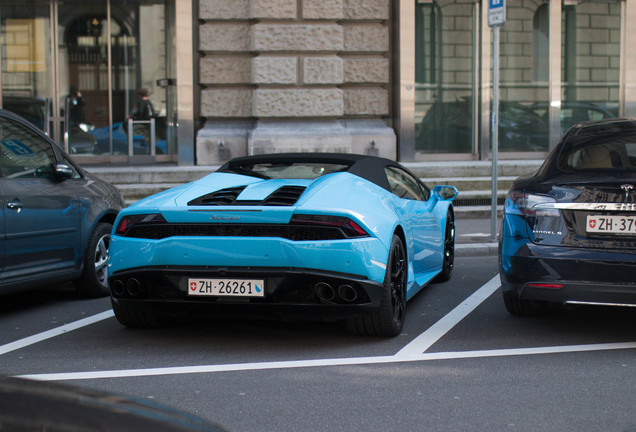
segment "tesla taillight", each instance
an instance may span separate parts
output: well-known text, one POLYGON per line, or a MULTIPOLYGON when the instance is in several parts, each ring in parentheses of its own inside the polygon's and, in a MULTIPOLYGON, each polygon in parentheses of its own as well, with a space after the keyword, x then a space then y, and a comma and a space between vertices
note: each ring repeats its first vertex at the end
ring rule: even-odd
POLYGON ((531 194, 518 191, 511 191, 507 196, 504 209, 506 214, 513 214, 531 217, 534 216, 559 217, 559 210, 552 206, 557 202, 555 198, 545 195, 531 194))
POLYGON ((527 285, 529 286, 528 287, 538 288, 553 289, 561 289, 565 286, 563 284, 545 283, 531 283, 527 285))

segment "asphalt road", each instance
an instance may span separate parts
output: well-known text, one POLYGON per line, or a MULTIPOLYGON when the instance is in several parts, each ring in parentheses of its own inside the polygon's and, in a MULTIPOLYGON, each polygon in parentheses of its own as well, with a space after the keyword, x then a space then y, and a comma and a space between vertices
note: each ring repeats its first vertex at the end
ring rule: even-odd
POLYGON ((498 282, 496 257, 459 257, 451 282, 430 285, 408 303, 406 329, 396 338, 373 338, 348 335, 339 324, 254 321, 203 321, 160 330, 126 330, 111 316, 109 299, 77 300, 67 286, 2 297, 0 304, 0 373, 61 382, 158 401, 212 420, 234 431, 636 431, 636 310, 605 308, 554 309, 547 317, 524 319, 512 317, 505 312, 498 282))

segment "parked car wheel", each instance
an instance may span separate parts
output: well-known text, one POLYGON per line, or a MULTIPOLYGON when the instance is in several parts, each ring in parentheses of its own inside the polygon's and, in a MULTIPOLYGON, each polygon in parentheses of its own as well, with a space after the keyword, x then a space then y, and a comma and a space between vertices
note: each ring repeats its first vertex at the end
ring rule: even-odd
POLYGON ((548 310, 549 303, 544 301, 520 299, 516 293, 503 291, 503 297, 505 306, 509 313, 516 316, 534 316, 546 314, 548 310))
POLYGON ((108 277, 108 267, 110 236, 112 228, 112 224, 106 223, 98 223, 93 232, 86 251, 84 261, 84 267, 82 275, 75 283, 76 289, 80 295, 91 298, 102 297, 109 294, 108 277))
POLYGON ((347 322, 348 329, 351 333, 375 336, 397 336, 401 331, 404 323, 406 308, 406 256, 403 243, 399 236, 393 235, 385 276, 383 297, 379 308, 372 313, 351 318, 347 322))
POLYGON ((445 282, 451 279, 454 266, 454 257, 455 235, 455 225, 453 212, 449 209, 447 216, 445 231, 443 258, 443 264, 441 273, 436 277, 435 282, 445 282))

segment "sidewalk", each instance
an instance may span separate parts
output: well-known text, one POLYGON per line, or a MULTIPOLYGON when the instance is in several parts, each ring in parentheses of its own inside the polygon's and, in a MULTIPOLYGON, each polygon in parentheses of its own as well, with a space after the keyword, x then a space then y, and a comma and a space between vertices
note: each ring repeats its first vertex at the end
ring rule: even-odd
MULTIPOLYGON (((455 222, 456 228, 455 257, 472 256, 497 255, 498 245, 496 240, 493 240, 491 233, 491 220, 488 218, 478 219, 458 218, 455 222)), ((497 223, 497 234, 498 234, 501 222, 500 218, 497 223)))

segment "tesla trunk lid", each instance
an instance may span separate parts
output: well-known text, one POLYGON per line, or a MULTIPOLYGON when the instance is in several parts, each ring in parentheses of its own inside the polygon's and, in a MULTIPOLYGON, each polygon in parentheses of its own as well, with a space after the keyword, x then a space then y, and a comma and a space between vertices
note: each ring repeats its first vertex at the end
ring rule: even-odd
POLYGON ((537 206, 537 211, 527 217, 529 232, 534 243, 577 247, 611 249, 636 249, 636 191, 630 183, 617 181, 605 182, 593 182, 553 185, 548 195, 554 198, 554 202, 546 202, 537 206))

